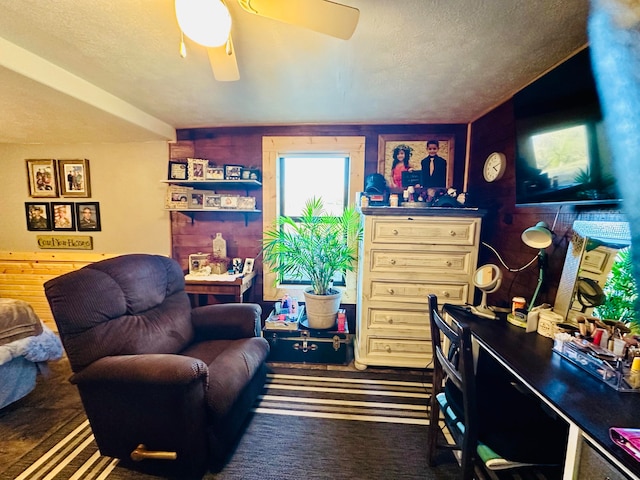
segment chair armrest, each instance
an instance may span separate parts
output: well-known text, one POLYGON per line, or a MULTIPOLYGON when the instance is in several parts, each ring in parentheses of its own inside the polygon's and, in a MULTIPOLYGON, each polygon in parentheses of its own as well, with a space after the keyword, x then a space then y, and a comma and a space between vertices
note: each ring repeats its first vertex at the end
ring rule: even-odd
POLYGON ((109 383, 120 384, 173 385, 182 386, 198 380, 207 386, 209 370, 205 363, 200 360, 186 356, 171 354, 144 354, 142 355, 128 355, 104 357, 92 363, 86 368, 72 376, 70 380, 73 384, 109 383))
POLYGON ((245 303, 237 303, 235 304, 217 304, 197 307, 192 310, 192 319, 197 341, 219 339, 236 339, 260 336, 260 326, 262 309, 259 304, 245 303))

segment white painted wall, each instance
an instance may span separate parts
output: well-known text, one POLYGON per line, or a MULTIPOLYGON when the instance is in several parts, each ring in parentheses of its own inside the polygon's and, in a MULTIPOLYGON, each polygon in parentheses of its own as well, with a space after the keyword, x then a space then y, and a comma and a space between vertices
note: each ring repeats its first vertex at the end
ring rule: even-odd
POLYGON ((0 251, 40 251, 36 241, 36 235, 49 234, 89 235, 93 237, 93 253, 150 253, 171 255, 170 217, 164 206, 166 186, 159 181, 166 179, 169 154, 167 141, 144 143, 46 145, 0 145, 0 251), (30 198, 29 193, 25 159, 50 159, 77 159, 84 158, 89 159, 91 198, 30 198), (38 202, 43 201, 99 202, 102 232, 35 232, 26 230, 25 202, 38 202))

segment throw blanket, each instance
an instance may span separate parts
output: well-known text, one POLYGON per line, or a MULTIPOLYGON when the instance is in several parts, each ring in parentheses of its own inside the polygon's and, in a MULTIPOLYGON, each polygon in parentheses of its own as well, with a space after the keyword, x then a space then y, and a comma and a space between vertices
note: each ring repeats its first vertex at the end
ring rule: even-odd
POLYGON ((57 360, 62 357, 63 349, 61 342, 58 336, 45 325, 41 323, 42 327, 42 333, 17 340, 0 346, 0 365, 7 363, 17 357, 21 356, 30 361, 35 363, 53 360, 57 360))

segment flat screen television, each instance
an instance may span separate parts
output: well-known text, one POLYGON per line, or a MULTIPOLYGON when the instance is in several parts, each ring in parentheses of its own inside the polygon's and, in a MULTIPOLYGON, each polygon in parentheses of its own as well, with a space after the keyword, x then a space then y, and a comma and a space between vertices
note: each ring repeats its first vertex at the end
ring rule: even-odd
POLYGON ((615 204, 621 201, 616 187, 615 176, 589 56, 588 49, 584 49, 513 96, 516 132, 516 206, 527 206, 555 204, 615 204))

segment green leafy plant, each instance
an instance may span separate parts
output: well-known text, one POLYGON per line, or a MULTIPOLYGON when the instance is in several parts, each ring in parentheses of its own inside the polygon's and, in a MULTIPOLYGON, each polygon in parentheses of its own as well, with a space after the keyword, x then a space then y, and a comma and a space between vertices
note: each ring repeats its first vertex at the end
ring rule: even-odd
POLYGON ((612 266, 611 271, 604 285, 603 290, 606 296, 606 302, 594 309, 594 314, 600 318, 620 321, 628 325, 634 333, 640 333, 640 319, 637 318, 636 306, 638 299, 638 294, 635 280, 633 274, 631 250, 628 248, 620 250, 612 266))
POLYGON ((262 248, 264 262, 270 265, 271 269, 276 275, 276 282, 280 282, 286 277, 301 277, 310 279, 313 293, 317 295, 327 295, 332 293, 332 282, 336 273, 344 273, 354 270, 357 256, 357 245, 362 237, 360 214, 354 207, 346 207, 341 216, 333 216, 326 212, 322 199, 314 197, 306 202, 300 217, 279 216, 272 228, 264 232, 262 248))

